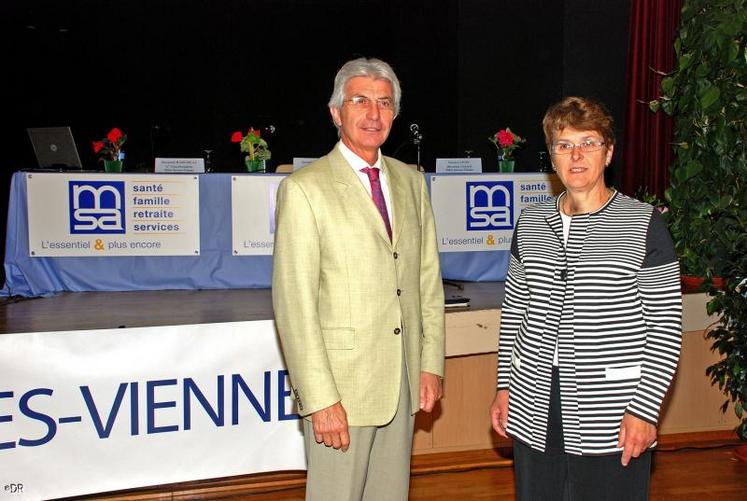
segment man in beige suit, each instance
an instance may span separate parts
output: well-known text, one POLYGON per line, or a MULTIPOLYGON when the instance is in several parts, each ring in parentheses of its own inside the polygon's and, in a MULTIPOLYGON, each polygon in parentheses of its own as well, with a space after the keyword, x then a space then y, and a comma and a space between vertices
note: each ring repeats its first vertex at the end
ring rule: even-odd
POLYGON ((284 179, 278 191, 272 291, 276 322, 298 408, 303 417, 308 469, 307 500, 405 500, 408 496, 410 459, 415 411, 430 412, 441 395, 444 358, 444 302, 433 216, 424 176, 405 164, 381 154, 380 147, 386 140, 399 107, 401 92, 398 79, 389 65, 379 60, 362 58, 347 62, 337 74, 329 108, 341 140, 329 154, 284 179))

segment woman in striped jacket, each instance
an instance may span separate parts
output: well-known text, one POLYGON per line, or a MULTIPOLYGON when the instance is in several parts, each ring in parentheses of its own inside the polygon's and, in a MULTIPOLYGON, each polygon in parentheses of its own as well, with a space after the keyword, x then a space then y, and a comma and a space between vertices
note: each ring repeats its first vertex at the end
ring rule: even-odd
POLYGON ((661 404, 677 367, 681 337, 681 300, 678 265, 670 235, 659 212, 651 206, 627 197, 605 185, 604 172, 611 160, 614 148, 613 118, 603 105, 585 98, 569 97, 550 107, 542 123, 556 173, 566 190, 553 200, 527 208, 521 214, 514 234, 500 330, 497 393, 491 409, 492 426, 500 436, 513 437, 517 496, 519 500, 568 499, 572 500, 647 499, 651 456, 661 404))

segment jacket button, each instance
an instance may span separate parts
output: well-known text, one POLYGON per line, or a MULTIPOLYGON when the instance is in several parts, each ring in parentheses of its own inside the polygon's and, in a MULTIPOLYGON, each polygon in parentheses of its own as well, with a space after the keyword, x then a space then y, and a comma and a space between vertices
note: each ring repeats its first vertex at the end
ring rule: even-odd
POLYGON ((401 331, 399 327, 397 328, 395 328, 393 332, 394 332, 395 335, 399 335, 401 331))
POLYGON ((560 278, 562 281, 566 281, 567 273, 567 269, 562 269, 560 273, 560 278))
POLYGON ((396 293, 398 297, 399 296, 400 296, 402 291, 400 290, 402 289, 397 289, 396 293))
POLYGON ((393 254, 394 259, 397 259, 398 258, 398 254, 399 253, 395 252, 393 254))

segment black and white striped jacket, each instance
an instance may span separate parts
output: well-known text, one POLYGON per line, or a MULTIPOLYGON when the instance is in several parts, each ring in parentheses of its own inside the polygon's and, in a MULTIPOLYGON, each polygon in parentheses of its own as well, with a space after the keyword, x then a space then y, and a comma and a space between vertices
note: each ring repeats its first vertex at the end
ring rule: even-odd
POLYGON ((544 451, 549 405, 553 355, 557 337, 563 433, 566 452, 579 455, 609 454, 621 451, 617 446, 619 428, 625 411, 656 425, 661 404, 676 369, 681 345, 681 301, 679 269, 671 239, 661 215, 649 205, 615 192, 608 202, 596 212, 573 216, 567 246, 563 244, 562 222, 559 212, 559 198, 524 209, 515 229, 505 297, 502 308, 498 358, 498 390, 509 389, 509 416, 507 433, 537 450, 544 451))

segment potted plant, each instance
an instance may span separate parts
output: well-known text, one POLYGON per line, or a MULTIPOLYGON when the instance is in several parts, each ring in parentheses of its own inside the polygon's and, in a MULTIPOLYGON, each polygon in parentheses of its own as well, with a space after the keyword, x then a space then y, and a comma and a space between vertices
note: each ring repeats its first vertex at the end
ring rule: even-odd
POLYGON ((231 142, 240 143, 240 150, 246 153, 245 164, 248 172, 265 172, 265 161, 271 159, 271 153, 265 140, 261 138, 260 131, 251 127, 245 136, 239 131, 233 133, 231 137, 231 142))
MULTIPOLYGON (((707 306, 708 313, 720 315, 719 322, 706 331, 706 338, 713 341, 712 348, 723 357, 720 361, 708 367, 705 371, 713 384, 717 384, 727 397, 722 407, 722 412, 726 412, 730 403, 733 403, 736 415, 741 421, 736 430, 741 439, 747 440, 747 279, 735 285, 728 280, 724 291, 713 295, 707 306)), ((743 276, 747 276, 747 258, 742 258, 739 263, 733 263, 740 268, 743 276)), ((736 450, 741 459, 747 462, 747 445, 742 445, 736 450)))
POLYGON ((124 155, 122 147, 128 137, 119 129, 115 127, 110 130, 105 138, 93 142, 92 145, 94 151, 104 163, 105 172, 121 172, 124 155))
POLYGON ((746 6, 744 1, 722 0, 686 0, 683 7, 680 30, 674 46, 677 57, 677 68, 661 82, 662 96, 650 103, 653 112, 661 109, 674 117, 674 142, 676 157, 671 167, 671 184, 665 195, 669 209, 668 222, 680 259, 683 274, 704 278, 723 277, 728 271, 725 266, 747 218, 746 190, 745 109, 747 102, 747 62, 745 58, 746 6))
POLYGON ((747 305, 745 286, 747 273, 747 85, 747 3, 743 0, 684 0, 680 28, 674 47, 678 61, 675 70, 662 80, 660 97, 648 104, 653 111, 662 110, 674 117, 674 144, 676 156, 671 167, 671 184, 664 194, 669 210, 666 217, 678 253, 683 274, 701 277, 706 281, 700 288, 709 292, 708 312, 720 315, 719 323, 705 334, 724 358, 707 369, 707 374, 725 393, 729 399, 723 406, 726 411, 730 400, 741 422, 737 429, 741 438, 747 439, 747 305), (723 279, 723 290, 718 290, 712 282, 717 276, 723 279))
POLYGON ((498 154, 499 172, 514 172, 514 160, 512 156, 513 151, 521 146, 526 140, 510 130, 510 127, 497 132, 487 139, 496 147, 498 154))

